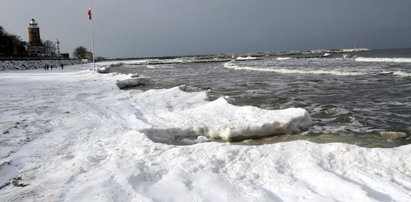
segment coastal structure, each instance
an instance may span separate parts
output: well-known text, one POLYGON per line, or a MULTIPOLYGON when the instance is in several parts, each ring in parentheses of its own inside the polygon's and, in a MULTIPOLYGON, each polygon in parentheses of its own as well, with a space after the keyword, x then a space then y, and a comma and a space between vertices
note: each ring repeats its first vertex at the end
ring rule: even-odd
POLYGON ((33 46, 38 46, 42 45, 41 39, 40 36, 40 29, 37 22, 36 23, 35 19, 32 19, 30 22, 28 29, 29 39, 29 44, 33 46))
POLYGON ((30 21, 28 28, 29 42, 27 46, 27 52, 28 56, 42 56, 46 53, 45 48, 41 40, 40 35, 40 29, 37 22, 36 22, 34 18, 30 21))
POLYGON ((60 43, 58 39, 56 39, 55 45, 56 45, 55 49, 56 47, 56 54, 59 58, 60 54, 60 45, 59 47, 60 43))

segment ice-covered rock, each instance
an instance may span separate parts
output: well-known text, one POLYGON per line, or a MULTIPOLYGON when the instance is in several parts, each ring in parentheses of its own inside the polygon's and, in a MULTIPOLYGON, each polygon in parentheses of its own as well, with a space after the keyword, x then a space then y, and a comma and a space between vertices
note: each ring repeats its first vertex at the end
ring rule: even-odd
POLYGON ((58 67, 62 64, 65 66, 83 63, 81 61, 77 60, 0 60, 0 71, 13 70, 21 70, 38 69, 42 69, 47 65, 51 66, 58 67))
POLYGON ((97 67, 97 72, 100 73, 109 73, 109 71, 110 67, 104 66, 102 67, 97 67))
POLYGON ((117 80, 116 83, 117 86, 121 89, 129 88, 133 87, 137 87, 147 85, 151 82, 150 81, 148 78, 131 78, 129 79, 121 80, 117 80))

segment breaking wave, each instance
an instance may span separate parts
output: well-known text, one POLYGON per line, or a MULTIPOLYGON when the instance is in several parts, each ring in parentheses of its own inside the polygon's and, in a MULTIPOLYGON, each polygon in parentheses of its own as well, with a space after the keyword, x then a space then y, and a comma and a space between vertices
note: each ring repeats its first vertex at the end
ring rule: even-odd
POLYGON ((352 76, 363 75, 366 73, 360 72, 341 71, 333 70, 311 70, 291 69, 287 69, 283 68, 277 69, 267 68, 247 67, 241 67, 230 62, 224 64, 224 67, 228 69, 240 70, 255 71, 270 72, 274 72, 282 74, 327 74, 341 76, 352 76))
POLYGON ((240 56, 235 59, 239 61, 251 60, 255 60, 258 58, 249 56, 245 57, 240 56))
POLYGON ((355 59, 355 61, 364 62, 386 62, 403 63, 411 63, 411 58, 377 58, 363 57, 359 57, 355 59))
POLYGON ((174 68, 174 66, 168 65, 147 65, 147 68, 152 69, 161 69, 174 68))
POLYGON ((277 57, 276 59, 280 61, 284 60, 288 60, 292 58, 290 57, 277 57))
POLYGON ((401 77, 411 77, 411 73, 400 71, 396 71, 394 72, 393 73, 393 74, 401 77))

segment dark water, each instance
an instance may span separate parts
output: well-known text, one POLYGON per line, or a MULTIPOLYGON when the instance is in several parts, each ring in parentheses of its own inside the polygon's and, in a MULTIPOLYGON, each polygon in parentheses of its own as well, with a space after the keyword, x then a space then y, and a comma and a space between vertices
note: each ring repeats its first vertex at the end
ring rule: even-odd
POLYGON ((131 73, 150 78, 154 83, 144 88, 167 88, 184 85, 187 91, 194 91, 207 90, 210 100, 223 96, 231 96, 233 105, 250 105, 266 109, 281 109, 291 107, 301 107, 308 111, 314 122, 312 126, 303 130, 299 133, 254 140, 246 140, 240 144, 262 144, 301 139, 324 143, 329 142, 343 142, 368 147, 393 147, 411 143, 411 137, 394 140, 390 140, 379 135, 380 131, 389 131, 404 132, 411 136, 411 49, 392 49, 350 53, 353 58, 343 58, 341 54, 335 54, 328 58, 292 58, 263 57, 258 60, 252 60, 225 62, 145 65, 122 65, 111 69, 121 73, 131 73))

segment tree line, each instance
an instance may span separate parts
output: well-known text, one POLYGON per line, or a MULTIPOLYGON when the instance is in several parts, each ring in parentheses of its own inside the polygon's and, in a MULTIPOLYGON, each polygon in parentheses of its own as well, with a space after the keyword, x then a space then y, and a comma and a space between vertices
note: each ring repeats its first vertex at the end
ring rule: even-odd
POLYGON ((25 50, 24 43, 20 38, 19 36, 10 34, 1 26, 0 27, 0 56, 16 56, 22 53, 20 52, 25 50))

